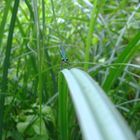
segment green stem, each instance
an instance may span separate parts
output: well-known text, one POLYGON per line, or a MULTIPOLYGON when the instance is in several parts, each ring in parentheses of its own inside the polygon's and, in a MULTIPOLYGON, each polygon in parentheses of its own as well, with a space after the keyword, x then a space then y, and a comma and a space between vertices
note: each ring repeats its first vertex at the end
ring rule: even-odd
MULTIPOLYGON (((94 3, 94 7, 91 14, 91 18, 89 28, 88 34, 86 42, 85 55, 85 62, 89 62, 89 55, 90 47, 92 39, 95 26, 96 21, 97 19, 98 13, 97 6, 98 0, 95 0, 94 3)), ((88 68, 88 63, 85 63, 84 68, 86 71, 88 68)))
POLYGON ((43 86, 42 87, 43 83, 43 74, 42 76, 43 72, 42 73, 43 69, 43 61, 44 55, 43 44, 41 44, 41 36, 40 29, 39 16, 37 4, 38 2, 37 0, 33 0, 34 15, 35 19, 35 30, 36 36, 37 52, 37 58, 38 68, 39 66, 38 71, 39 78, 38 81, 39 79, 38 84, 38 94, 39 100, 40 110, 39 108, 40 116, 40 134, 41 136, 42 120, 42 100, 43 86))
POLYGON ((0 140, 2 139, 2 135, 3 123, 3 119, 4 107, 5 99, 5 95, 7 91, 8 75, 8 71, 10 64, 10 58, 12 45, 13 35, 15 25, 17 14, 19 4, 19 0, 15 0, 14 6, 13 8, 12 15, 10 23, 9 32, 8 36, 6 49, 4 62, 3 65, 3 71, 2 82, 2 86, 1 88, 2 94, 0 94, 0 140))

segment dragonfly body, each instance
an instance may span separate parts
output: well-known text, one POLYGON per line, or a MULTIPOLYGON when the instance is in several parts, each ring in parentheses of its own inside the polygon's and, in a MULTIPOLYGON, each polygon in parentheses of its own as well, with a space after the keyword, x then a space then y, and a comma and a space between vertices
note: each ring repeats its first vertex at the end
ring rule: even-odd
POLYGON ((66 55, 66 53, 63 46, 60 46, 60 52, 62 60, 64 63, 68 63, 68 59, 66 55))

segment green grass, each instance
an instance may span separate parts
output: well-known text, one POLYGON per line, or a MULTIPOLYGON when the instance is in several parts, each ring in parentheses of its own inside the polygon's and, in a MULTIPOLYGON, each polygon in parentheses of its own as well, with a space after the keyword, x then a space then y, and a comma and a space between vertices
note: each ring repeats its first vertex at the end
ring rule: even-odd
MULTIPOLYGON (((85 62, 89 62, 90 59, 89 54, 90 56, 89 52, 92 40, 95 27, 97 20, 98 15, 100 10, 101 10, 104 5, 104 1, 102 1, 102 4, 101 4, 99 9, 98 7, 101 2, 100 3, 96 0, 95 0, 93 4, 95 6, 91 8, 93 9, 92 10, 90 20, 89 29, 86 41, 85 52, 85 62)), ((88 70, 88 63, 85 63, 85 70, 88 70)))
MULTIPOLYGON (((126 47, 123 52, 119 55, 117 59, 114 63, 128 63, 133 55, 134 55, 139 48, 139 44, 138 46, 137 44, 140 39, 140 33, 138 33, 134 38, 126 47)), ((111 87, 113 84, 115 80, 116 82, 117 77, 121 74, 125 67, 125 65, 119 65, 121 66, 117 66, 113 68, 111 68, 111 71, 110 69, 109 74, 107 78, 104 82, 103 87, 105 91, 108 91, 111 87)))
MULTIPOLYGON (((2 39, 3 39, 4 29, 6 24, 6 20, 8 16, 8 13, 10 9, 10 4, 11 4, 11 1, 10 0, 6 2, 6 5, 4 10, 4 13, 2 18, 1 25, 0 25, 0 45, 2 44, 2 39)), ((1 47, 1 46, 0 46, 1 47)))
MULTIPOLYGON (((2 139, 3 125, 3 119, 5 99, 5 94, 7 94, 7 90, 8 78, 8 70, 10 65, 10 61, 11 51, 12 45, 13 35, 14 29, 16 18, 17 13, 19 4, 19 0, 16 0, 14 4, 12 12, 13 12, 10 23, 9 32, 7 39, 7 43, 6 47, 5 56, 3 64, 3 68, 2 83, 1 87, 0 102, 1 102, 0 107, 1 108, 0 113, 0 139, 2 139)), ((9 8, 10 7, 10 3, 8 1, 7 5, 9 6, 6 7, 7 11, 3 14, 5 15, 3 16, 7 16, 7 12, 9 8)), ((2 25, 3 29, 4 27, 3 23, 4 24, 5 23, 3 19, 2 25)), ((2 29, 2 33, 3 35, 3 31, 2 29)), ((4 19, 5 17, 2 18, 4 19)), ((2 43, 2 38, 1 41, 2 43)))
MULTIPOLYGON (((64 79, 60 73, 65 68, 69 69, 74 68, 78 68, 84 70, 105 90, 105 94, 109 97, 119 111, 128 123, 133 132, 137 137, 140 130, 140 115, 139 111, 140 107, 139 97, 140 85, 140 56, 140 35, 139 31, 140 17, 140 7, 139 2, 135 1, 119 0, 106 2, 105 0, 100 1, 86 0, 60 0, 56 1, 52 0, 29 0, 21 1, 17 0, 13 1, 8 0, 0 1, 0 77, 0 139, 9 139, 13 140, 20 139, 63 139, 81 140, 83 131, 76 115, 75 105, 72 101, 64 79), (61 61, 61 57, 68 58, 70 61, 61 61), (66 94, 60 94, 61 92, 66 94)), ((75 85, 72 85, 73 90, 75 90, 75 85)), ((94 100, 93 96, 90 100, 94 100)))

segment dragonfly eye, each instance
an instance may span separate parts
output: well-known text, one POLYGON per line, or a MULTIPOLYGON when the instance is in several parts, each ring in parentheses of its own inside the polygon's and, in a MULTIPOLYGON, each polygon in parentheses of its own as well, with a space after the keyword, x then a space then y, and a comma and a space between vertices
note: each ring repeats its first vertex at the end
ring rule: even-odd
POLYGON ((62 59, 63 63, 65 60, 63 57, 62 59))

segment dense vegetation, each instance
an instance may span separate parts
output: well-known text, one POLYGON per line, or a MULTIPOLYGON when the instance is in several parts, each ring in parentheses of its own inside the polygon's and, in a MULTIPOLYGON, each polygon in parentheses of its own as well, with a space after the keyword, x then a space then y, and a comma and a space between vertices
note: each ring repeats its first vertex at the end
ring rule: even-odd
MULTIPOLYGON (((32 140, 39 139, 57 139, 59 132, 57 123, 58 105, 58 73, 64 68, 68 68, 77 67, 84 70, 90 74, 99 84, 102 87, 124 117, 135 134, 140 138, 140 98, 140 32, 140 5, 139 0, 113 0, 115 1, 103 0, 49 0, 14 0, 4 0, 0 2, 0 87, 0 138, 12 140, 17 140, 28 139, 32 140)), ((81 134, 76 118, 71 116, 71 127, 70 129, 71 133, 70 140, 81 139, 81 134)))

